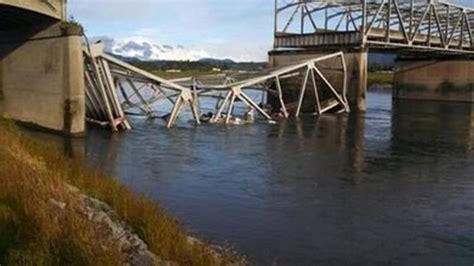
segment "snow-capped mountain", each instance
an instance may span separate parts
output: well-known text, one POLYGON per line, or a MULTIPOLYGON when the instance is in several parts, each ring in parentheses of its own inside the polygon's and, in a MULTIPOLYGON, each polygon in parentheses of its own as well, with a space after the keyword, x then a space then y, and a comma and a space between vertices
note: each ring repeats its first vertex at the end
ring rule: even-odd
POLYGON ((117 40, 107 37, 97 37, 92 40, 92 42, 101 41, 105 46, 106 52, 129 58, 136 58, 143 61, 160 60, 187 60, 196 61, 205 58, 213 57, 210 54, 203 50, 188 49, 181 45, 174 46, 168 45, 162 45, 154 43, 152 41, 140 38, 117 40))

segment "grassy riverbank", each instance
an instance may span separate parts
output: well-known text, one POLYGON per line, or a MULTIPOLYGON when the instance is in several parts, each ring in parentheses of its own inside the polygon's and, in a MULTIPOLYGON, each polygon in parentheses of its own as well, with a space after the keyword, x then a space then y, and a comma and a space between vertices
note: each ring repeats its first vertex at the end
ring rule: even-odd
POLYGON ((152 73, 163 78, 168 79, 175 79, 191 77, 197 77, 210 75, 214 75, 225 74, 224 72, 201 71, 197 70, 195 71, 190 71, 176 72, 156 71, 152 71, 152 73))
POLYGON ((368 86, 371 87, 369 86, 377 84, 384 85, 391 85, 393 81, 393 73, 389 72, 369 72, 368 75, 368 86))
POLYGON ((68 210, 75 210, 80 208, 78 199, 71 193, 68 184, 78 187, 81 192, 107 203, 116 213, 119 219, 125 222, 148 244, 150 251, 164 260, 173 261, 183 265, 225 265, 231 262, 230 256, 225 255, 220 259, 216 259, 214 252, 206 245, 190 241, 187 234, 177 222, 166 214, 160 207, 150 200, 135 195, 113 178, 85 169, 81 162, 66 159, 52 147, 40 143, 24 135, 11 122, 0 120, 0 265, 61 265, 65 264, 82 265, 122 265, 126 260, 120 252, 116 243, 105 236, 106 232, 96 226, 86 217, 78 212, 70 211, 66 213, 60 212, 55 204, 51 204, 52 200, 66 203, 68 210))

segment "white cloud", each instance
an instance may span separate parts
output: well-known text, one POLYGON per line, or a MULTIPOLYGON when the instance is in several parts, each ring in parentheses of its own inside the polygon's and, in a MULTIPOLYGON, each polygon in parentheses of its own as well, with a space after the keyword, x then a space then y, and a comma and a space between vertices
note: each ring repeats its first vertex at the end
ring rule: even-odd
MULTIPOLYGON (((119 45, 131 40, 141 41, 141 40, 160 45, 169 45, 174 47, 185 46, 183 48, 163 53, 156 52, 160 57, 172 59, 196 59, 200 57, 230 58, 236 61, 267 61, 267 51, 272 49, 273 33, 273 0, 121 0, 75 0, 68 2, 70 13, 78 20, 85 25, 87 33, 93 36, 107 35, 113 37, 119 45)), ((474 0, 450 0, 455 3, 474 7, 474 0)), ((139 55, 144 51, 134 53, 139 55)))
MULTIPOLYGON (((169 45, 177 49, 166 53, 154 51, 153 56, 168 59, 188 59, 193 60, 202 57, 229 58, 238 61, 265 61, 272 42, 272 11, 273 5, 266 0, 129 0, 75 0, 69 2, 70 13, 85 26, 87 34, 91 36, 100 36, 105 35, 114 38, 117 47, 131 40, 138 42, 145 40, 146 42, 161 45, 169 45), (185 47, 179 49, 179 45, 185 47)), ((141 51, 133 53, 139 55, 145 51, 141 51)))
POLYGON ((115 54, 126 57, 134 57, 143 60, 197 60, 204 58, 212 57, 212 55, 201 49, 188 49, 181 45, 174 46, 163 44, 159 44, 151 39, 143 36, 134 36, 120 39, 114 39, 107 37, 99 37, 93 38, 93 42, 100 40, 104 43, 106 51, 115 54))
MULTIPOLYGON (((249 61, 267 61, 266 55, 269 47, 262 45, 256 45, 250 42, 233 43, 229 44, 226 40, 221 40, 217 41, 213 40, 198 48, 190 47, 180 44, 169 44, 161 42, 146 35, 137 35, 121 38, 114 38, 103 36, 91 38, 91 42, 95 42, 101 40, 104 45, 107 52, 126 57, 134 57, 143 60, 189 60, 194 61, 204 58, 231 59, 238 62, 249 61)), ((141 30, 136 33, 148 32, 146 30, 141 30)))

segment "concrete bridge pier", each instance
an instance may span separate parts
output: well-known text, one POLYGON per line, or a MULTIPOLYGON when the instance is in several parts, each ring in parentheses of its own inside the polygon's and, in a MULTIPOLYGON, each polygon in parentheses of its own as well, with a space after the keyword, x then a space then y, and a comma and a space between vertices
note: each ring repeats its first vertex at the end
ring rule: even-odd
POLYGON ((434 58, 426 58, 413 56, 409 57, 405 56, 397 59, 396 69, 394 75, 394 84, 393 95, 394 99, 429 100, 474 103, 474 59, 470 59, 466 57, 434 58))
MULTIPOLYGON (((344 50, 348 77, 347 80, 347 89, 348 99, 351 105, 351 110, 353 111, 366 112, 366 103, 368 60, 368 49, 364 48, 360 48, 358 49, 350 49, 344 50)), ((341 51, 340 49, 335 50, 333 49, 302 49, 296 50, 274 50, 269 53, 269 63, 272 68, 287 66, 298 62, 322 56, 336 52, 341 51)), ((326 75, 335 77, 331 82, 339 83, 338 86, 342 87, 341 65, 338 62, 334 62, 334 64, 325 66, 323 68, 326 75)), ((299 90, 300 88, 297 83, 289 89, 299 90)))
MULTIPOLYGON (((26 2, 25 6, 14 6, 15 1, 8 1, 0 0, 0 62, 0 116, 18 121, 27 125, 68 136, 79 136, 85 134, 85 92, 82 50, 81 30, 63 22, 59 13, 62 9, 57 7, 57 18, 48 13, 40 13, 43 8, 49 12, 52 8, 38 0, 38 6, 33 5, 34 1, 26 2), (27 8, 34 8, 33 12, 27 8)), ((56 0, 50 3, 59 5, 66 3, 62 0, 56 0)))
POLYGON ((471 112, 470 129, 470 138, 469 136, 470 141, 469 146, 470 150, 470 153, 474 153, 474 103, 471 107, 471 112))

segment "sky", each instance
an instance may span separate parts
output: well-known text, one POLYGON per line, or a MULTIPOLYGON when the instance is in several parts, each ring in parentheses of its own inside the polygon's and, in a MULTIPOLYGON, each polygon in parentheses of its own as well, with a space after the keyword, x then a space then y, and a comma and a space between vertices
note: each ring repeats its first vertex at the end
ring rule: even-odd
POLYGON ((100 36, 106 36, 117 41, 123 41, 134 40, 138 42, 147 41, 166 47, 172 47, 176 49, 175 57, 204 57, 229 58, 239 61, 265 61, 272 45, 273 23, 273 5, 271 0, 135 0, 74 0, 69 2, 69 15, 84 25, 89 38, 100 36))
MULTIPOLYGON (((131 41, 137 46, 145 42, 153 44, 153 50, 167 55, 165 59, 194 60, 205 57, 222 58, 228 58, 238 61, 266 61, 268 51, 272 48, 273 36, 273 0, 98 0, 73 0, 68 2, 69 15, 84 25, 89 38, 94 39, 98 37, 108 40, 110 44, 125 44, 131 41)), ((474 7, 474 0, 453 0, 453 2, 474 7)), ((133 45, 124 47, 132 50, 133 45)))

